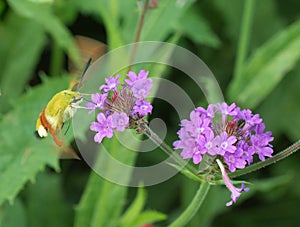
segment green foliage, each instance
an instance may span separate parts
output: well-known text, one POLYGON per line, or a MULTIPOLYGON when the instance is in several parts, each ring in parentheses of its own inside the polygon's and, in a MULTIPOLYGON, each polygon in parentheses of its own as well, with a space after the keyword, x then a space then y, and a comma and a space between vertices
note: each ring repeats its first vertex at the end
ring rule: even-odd
MULTIPOLYGON (((196 178, 185 171, 164 183, 145 188, 139 188, 136 196, 131 196, 133 189, 110 182, 92 171, 81 161, 58 161, 59 151, 51 136, 40 141, 33 136, 36 120, 42 110, 55 93, 68 87, 70 77, 66 76, 50 78, 44 74, 41 79, 37 75, 40 70, 49 74, 60 74, 64 65, 64 55, 81 65, 72 34, 80 34, 93 37, 107 44, 110 50, 134 41, 142 9, 137 4, 145 1, 101 0, 66 0, 62 1, 44 0, 8 0, 7 4, 0 2, 0 143, 0 226, 125 226, 137 226, 157 222, 157 226, 165 226, 178 217, 179 213, 189 205, 199 184, 196 178)), ((147 11, 141 33, 140 41, 167 41, 178 43, 203 59, 215 74, 221 86, 227 93, 225 98, 245 107, 256 108, 252 112, 259 113, 264 119, 267 129, 272 131, 275 136, 274 149, 278 151, 300 137, 299 76, 300 23, 297 2, 290 0, 284 2, 274 0, 256 1, 248 41, 244 54, 245 60, 241 65, 241 73, 232 77, 241 28, 241 19, 244 13, 244 1, 234 0, 229 4, 227 0, 205 1, 183 0, 163 0, 156 7, 147 11)), ((300 186, 297 174, 299 159, 295 156, 250 176, 244 180, 254 183, 249 192, 244 194, 236 205, 230 208, 224 207, 229 198, 229 192, 222 186, 213 186, 201 208, 187 227, 204 226, 239 226, 242 222, 246 226, 278 226, 285 225, 296 226, 300 224, 298 218, 300 186)), ((130 151, 113 138, 105 141, 104 145, 111 155, 123 163, 132 166, 145 166, 159 162, 162 156, 158 149, 146 155, 130 151)), ((191 93, 196 103, 202 102, 200 90, 193 90, 193 81, 187 81, 183 75, 163 65, 148 64, 153 76, 167 77, 191 93)), ((179 120, 177 115, 167 107, 154 101, 155 116, 166 119, 168 130, 166 141, 170 144, 175 140, 177 127, 179 120)), ((103 173, 109 176, 116 175, 125 182, 130 182, 131 172, 121 172, 117 169, 111 169, 112 162, 100 154, 104 151, 98 148, 97 166, 101 166, 103 173)), ((68 141, 74 140, 70 129, 67 135, 68 141)), ((172 55, 170 50, 165 56, 172 55)), ((144 64, 136 67, 143 68, 144 64)), ((138 143, 132 144, 138 147, 138 143)))
POLYGON ((26 191, 25 198, 26 196, 26 203, 27 213, 29 218, 28 222, 28 226, 35 227, 40 226, 42 222, 44 227, 58 226, 57 227, 71 226, 73 221, 73 210, 71 204, 68 204, 62 190, 63 188, 63 184, 62 180, 58 174, 41 173, 37 177, 36 183, 30 184, 26 191), (58 206, 56 205, 61 204, 58 206))
POLYGON ((40 25, 29 19, 25 19, 18 16, 13 13, 9 13, 5 24, 1 29, 3 35, 0 36, 0 56, 2 60, 0 62, 0 68, 1 74, 0 78, 2 97, 0 100, 0 112, 7 112, 11 107, 11 104, 23 91, 29 80, 38 60, 45 42, 45 35, 40 25))
POLYGON ((27 218, 25 208, 20 199, 16 199, 13 204, 11 204, 5 203, 2 207, 1 211, 0 212, 0 226, 19 227, 23 227, 27 226, 27 218))
POLYGON ((145 204, 146 198, 146 192, 141 186, 138 190, 135 200, 133 201, 131 205, 126 211, 123 215, 120 221, 120 226, 130 226, 139 215, 141 212, 145 204))
POLYGON ((196 11, 196 9, 191 7, 178 21, 178 25, 176 26, 175 27, 175 31, 181 33, 185 36, 190 38, 194 43, 198 44, 202 44, 206 45, 210 47, 216 47, 220 46, 220 40, 213 32, 209 26, 208 23, 204 17, 196 11))
POLYGON ((59 45, 68 53, 69 57, 71 57, 74 62, 78 63, 79 59, 78 60, 78 55, 76 47, 72 37, 70 33, 64 26, 60 20, 54 15, 52 4, 45 3, 41 2, 36 2, 28 0, 8 0, 9 4, 16 13, 23 17, 31 19, 42 26, 44 30, 50 34, 58 45, 59 45))
POLYGON ((273 132, 275 136, 280 136, 283 132, 291 141, 295 141, 299 138, 300 134, 299 130, 300 124, 298 117, 300 113, 299 104, 300 95, 299 90, 300 79, 299 75, 300 71, 299 64, 292 72, 287 75, 268 97, 268 101, 264 105, 260 106, 259 110, 266 119, 266 125, 269 125, 269 129, 273 132), (276 121, 276 124, 272 123, 276 121))
POLYGON ((154 222, 159 221, 166 219, 166 215, 163 214, 159 212, 151 210, 142 211, 142 210, 145 205, 146 200, 147 196, 146 197, 146 192, 141 186, 138 190, 138 193, 135 199, 130 206, 126 211, 121 218, 120 223, 120 227, 126 227, 128 226, 137 227, 143 224, 150 224, 154 222))
POLYGON ((282 79, 285 74, 295 66, 300 57, 300 53, 298 50, 300 47, 300 21, 297 21, 279 34, 275 35, 274 38, 269 41, 260 48, 249 60, 244 66, 241 76, 234 78, 229 89, 229 95, 231 99, 236 101, 242 105, 246 105, 249 107, 253 107, 260 103, 274 88, 282 79))
POLYGON ((58 79, 51 81, 46 81, 42 86, 29 90, 27 94, 15 101, 13 110, 4 115, 0 124, 0 133, 2 140, 0 144, 0 151, 1 155, 0 164, 0 172, 1 170, 0 180, 5 187, 0 187, 0 205, 7 199, 12 202, 16 195, 24 186, 27 181, 35 181, 35 177, 38 172, 44 170, 45 166, 48 165, 59 171, 58 160, 58 150, 54 145, 50 138, 45 139, 45 141, 38 140, 34 135, 35 128, 35 124, 40 112, 49 99, 60 87, 63 88, 66 80, 58 79))

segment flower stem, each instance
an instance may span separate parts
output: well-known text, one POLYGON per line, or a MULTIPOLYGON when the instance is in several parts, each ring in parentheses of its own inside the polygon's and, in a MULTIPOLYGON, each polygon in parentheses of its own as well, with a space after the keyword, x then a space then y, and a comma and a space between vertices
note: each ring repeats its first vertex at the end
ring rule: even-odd
POLYGON ((51 59, 50 66, 50 70, 49 74, 54 77, 60 76, 63 65, 63 60, 64 62, 63 55, 63 51, 60 46, 59 46, 57 42, 54 41, 52 48, 51 59))
POLYGON ((143 25, 144 23, 145 16, 148 10, 149 4, 149 0, 146 0, 144 6, 142 13, 141 13, 137 29, 135 36, 133 49, 131 53, 129 65, 128 71, 130 71, 136 54, 138 44, 136 43, 139 42, 143 25))
POLYGON ((168 226, 171 227, 181 227, 186 225, 194 216, 197 212, 201 206, 209 190, 210 186, 211 185, 207 182, 202 182, 204 183, 201 183, 199 188, 197 192, 192 201, 182 214, 172 223, 168 226))
POLYGON ((239 40, 238 44, 237 55, 236 64, 235 62, 234 77, 236 78, 240 77, 244 62, 246 58, 248 48, 249 44, 249 39, 251 30, 252 20, 254 10, 255 0, 246 0, 245 3, 243 12, 243 16, 242 20, 239 40))
POLYGON ((278 161, 282 159, 287 157, 295 152, 300 149, 300 140, 294 143, 294 144, 280 152, 272 157, 267 159, 264 161, 253 164, 241 170, 235 172, 231 174, 228 175, 231 177, 236 177, 247 174, 249 173, 265 167, 269 165, 273 164, 278 161))
POLYGON ((198 176, 198 172, 197 169, 192 166, 181 158, 177 153, 173 151, 173 149, 162 140, 161 140, 159 136, 148 127, 147 124, 143 124, 143 129, 144 127, 143 133, 147 136, 164 151, 176 161, 181 167, 185 168, 195 175, 196 176, 198 176))

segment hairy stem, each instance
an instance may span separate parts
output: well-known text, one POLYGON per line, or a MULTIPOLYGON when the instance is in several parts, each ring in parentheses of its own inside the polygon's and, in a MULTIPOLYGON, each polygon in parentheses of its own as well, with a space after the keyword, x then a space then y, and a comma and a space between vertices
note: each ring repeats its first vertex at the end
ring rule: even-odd
POLYGON ((287 157, 295 152, 300 149, 300 140, 299 140, 289 147, 278 153, 272 157, 265 160, 266 161, 256 163, 249 166, 241 170, 235 172, 231 174, 228 175, 231 177, 236 177, 247 174, 254 171, 258 170, 267 166, 273 164, 278 161, 287 157))
POLYGON ((198 174, 198 173, 197 169, 182 159, 177 153, 173 151, 173 149, 162 140, 161 140, 159 136, 155 133, 145 124, 146 125, 143 125, 144 130, 143 133, 147 136, 164 151, 176 161, 181 167, 185 168, 195 175, 196 177, 198 174))
POLYGON ((205 182, 201 183, 199 188, 193 199, 189 205, 179 217, 173 222, 168 226, 171 227, 180 227, 184 226, 192 219, 199 209, 203 203, 204 199, 205 199, 208 192, 210 188, 210 186, 208 182, 205 182))

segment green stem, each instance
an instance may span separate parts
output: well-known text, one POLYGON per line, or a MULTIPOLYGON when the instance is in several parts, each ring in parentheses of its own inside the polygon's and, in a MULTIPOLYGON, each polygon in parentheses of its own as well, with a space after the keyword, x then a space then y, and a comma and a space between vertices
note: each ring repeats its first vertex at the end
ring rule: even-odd
POLYGON ((149 0, 146 0, 144 6, 143 10, 140 16, 139 22, 135 36, 134 43, 134 45, 130 56, 129 65, 128 71, 130 71, 132 66, 132 64, 136 55, 138 43, 136 42, 139 42, 145 18, 145 16, 148 10, 149 6, 149 0))
POLYGON ((197 212, 201 206, 209 190, 210 186, 208 182, 202 182, 197 192, 192 201, 182 214, 172 223, 168 226, 171 227, 181 227, 186 225, 194 216, 197 212))
POLYGON ((64 56, 63 51, 59 45, 54 41, 52 48, 51 58, 49 74, 52 76, 56 77, 60 75, 63 65, 63 58, 64 56))
POLYGON ((238 79, 241 75, 242 68, 245 61, 248 49, 249 44, 249 40, 251 29, 253 14, 254 10, 255 0, 246 0, 245 3, 243 12, 243 16, 241 26, 239 39, 238 46, 236 64, 235 62, 234 77, 238 79))
POLYGON ((300 149, 300 140, 299 140, 289 147, 270 158, 266 159, 265 161, 256 163, 249 166, 241 170, 235 172, 231 174, 228 175, 231 177, 236 177, 247 174, 254 171, 258 170, 267 166, 273 164, 278 161, 282 159, 287 157, 295 152, 300 149))
POLYGON ((173 149, 169 146, 162 140, 161 140, 159 136, 155 133, 145 124, 143 126, 144 129, 143 133, 147 136, 164 151, 178 163, 181 167, 185 168, 195 175, 196 177, 198 174, 198 173, 197 169, 182 159, 177 153, 173 151, 173 149))

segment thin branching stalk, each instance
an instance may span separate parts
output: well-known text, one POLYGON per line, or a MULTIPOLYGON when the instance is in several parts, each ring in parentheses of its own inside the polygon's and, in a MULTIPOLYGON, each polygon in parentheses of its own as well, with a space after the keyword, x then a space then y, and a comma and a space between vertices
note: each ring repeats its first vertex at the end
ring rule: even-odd
POLYGON ((172 148, 168 145, 154 132, 145 124, 146 125, 143 125, 144 130, 143 133, 148 137, 164 151, 176 161, 181 167, 185 168, 196 176, 198 175, 198 173, 197 169, 185 161, 175 152, 174 152, 172 148))
POLYGON ((210 188, 210 184, 208 182, 205 182, 201 183, 199 188, 193 199, 189 205, 179 217, 173 222, 168 226, 171 227, 180 227, 184 226, 192 219, 199 209, 203 203, 204 199, 205 199, 208 192, 210 188))
POLYGON ((278 153, 272 157, 269 158, 264 161, 253 164, 241 170, 235 172, 229 175, 231 178, 236 177, 247 174, 254 171, 258 170, 274 163, 287 157, 295 152, 300 149, 300 140, 299 140, 289 147, 278 153))
POLYGON ((144 6, 144 7, 140 16, 140 17, 136 33, 135 35, 134 44, 130 57, 130 59, 128 71, 130 71, 132 66, 132 64, 136 55, 137 47, 138 47, 138 43, 140 39, 141 33, 144 23, 145 16, 149 8, 149 0, 146 0, 144 6))

